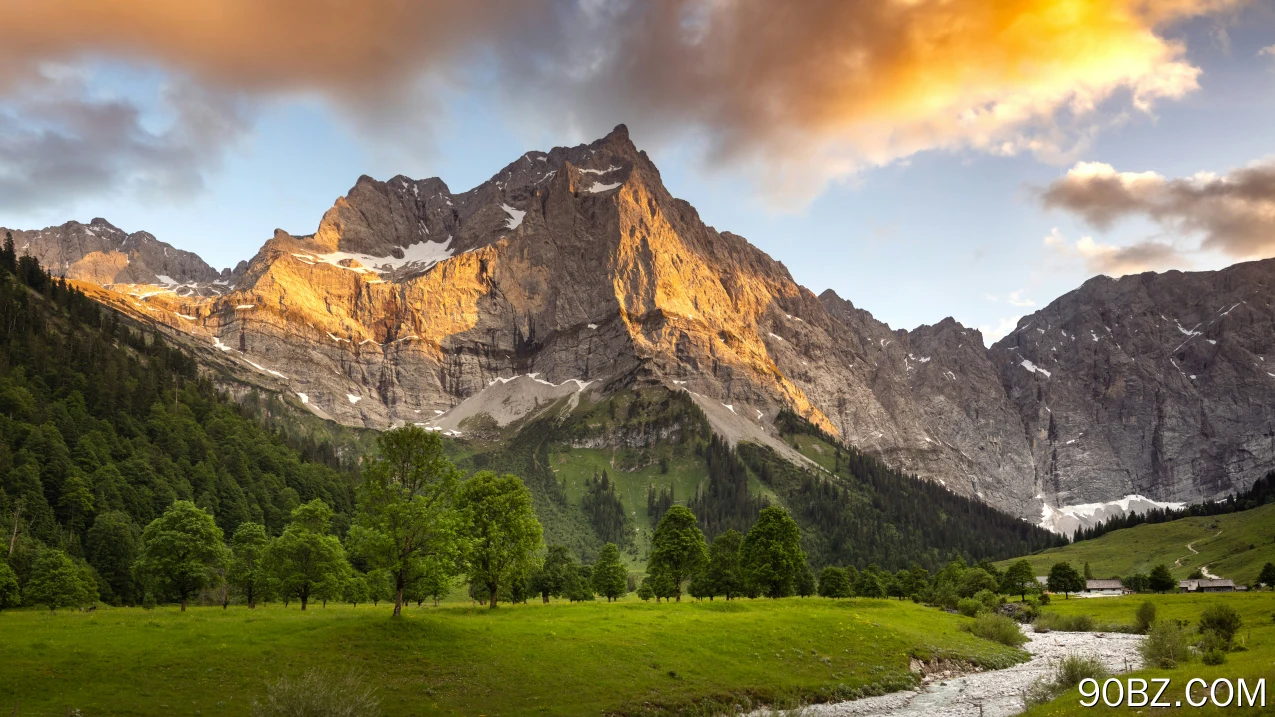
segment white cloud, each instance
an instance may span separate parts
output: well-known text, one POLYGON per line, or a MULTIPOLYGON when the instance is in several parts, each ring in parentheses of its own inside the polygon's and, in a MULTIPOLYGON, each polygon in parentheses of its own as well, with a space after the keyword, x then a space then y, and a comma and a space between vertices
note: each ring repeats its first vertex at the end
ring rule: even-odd
POLYGON ((985 343, 989 346, 1013 331, 1022 317, 1021 315, 1000 318, 994 326, 990 325, 982 325, 977 327, 984 337, 985 343))
POLYGON ((1056 257, 1063 260, 1080 260, 1089 272, 1117 277, 1125 275, 1189 265, 1189 261, 1171 245, 1159 242, 1146 241, 1124 246, 1097 242, 1091 236, 1084 236, 1072 244, 1055 227, 1043 240, 1043 245, 1056 257))
POLYGON ((1004 297, 988 293, 983 295, 987 300, 995 303, 1003 301, 1013 306, 1018 307, 1027 308, 1036 306, 1036 302, 1033 300, 1024 296, 1025 290, 1021 289, 1017 289, 1008 293, 1004 297))

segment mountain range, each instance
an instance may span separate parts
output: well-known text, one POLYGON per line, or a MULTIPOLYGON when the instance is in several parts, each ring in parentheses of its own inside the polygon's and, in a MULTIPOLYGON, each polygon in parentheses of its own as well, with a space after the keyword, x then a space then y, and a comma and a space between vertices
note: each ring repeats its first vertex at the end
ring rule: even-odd
POLYGON ((722 437, 768 444, 794 461, 805 461, 780 438, 773 419, 787 408, 829 434, 908 471, 1023 518, 1063 531, 1134 507, 1197 502, 1244 489, 1275 466, 1275 259, 1238 264, 1220 271, 1096 277, 1019 322, 1015 330, 988 349, 980 332, 950 319, 909 331, 893 329, 830 290, 818 295, 796 283, 786 268, 738 235, 706 225, 691 205, 669 194, 657 168, 621 126, 592 144, 526 153, 475 189, 455 194, 439 179, 361 179, 324 215, 313 235, 295 236, 278 230, 248 262, 220 271, 144 232, 127 234, 101 219, 12 234, 16 249, 80 285, 91 296, 167 331, 235 385, 276 391, 317 415, 346 425, 377 428, 413 423, 460 437, 479 419, 506 427, 580 395, 656 386, 688 393, 722 437))

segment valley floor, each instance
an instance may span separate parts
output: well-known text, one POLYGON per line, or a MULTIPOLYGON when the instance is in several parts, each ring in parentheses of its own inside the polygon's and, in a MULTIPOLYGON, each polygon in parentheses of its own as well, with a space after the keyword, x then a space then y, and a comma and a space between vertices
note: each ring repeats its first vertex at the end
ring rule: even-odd
POLYGON ((795 599, 654 604, 635 601, 513 606, 494 610, 456 606, 405 608, 405 619, 391 620, 389 606, 314 605, 303 614, 296 606, 193 608, 184 614, 173 608, 101 608, 91 613, 29 609, 0 612, 0 712, 20 715, 61 714, 77 709, 84 715, 246 715, 268 681, 318 668, 356 672, 379 692, 385 715, 544 715, 712 713, 727 708, 844 699, 912 686, 911 656, 960 659, 990 667, 1005 667, 1026 658, 1023 653, 960 631, 964 618, 906 601, 795 599))

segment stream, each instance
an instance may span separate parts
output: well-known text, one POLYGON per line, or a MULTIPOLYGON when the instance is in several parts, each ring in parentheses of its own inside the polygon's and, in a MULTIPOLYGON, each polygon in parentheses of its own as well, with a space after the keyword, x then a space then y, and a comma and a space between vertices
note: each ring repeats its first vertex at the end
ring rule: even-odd
POLYGON ((793 717, 1004 717, 1020 714, 1024 709, 1022 693, 1037 678, 1050 672, 1060 659, 1070 654, 1098 657, 1114 675, 1137 668, 1141 661, 1137 651, 1142 636, 1117 633, 1081 633, 1055 632, 1036 634, 1028 631, 1029 642, 1023 648, 1033 655, 1030 661, 1007 669, 976 673, 955 677, 928 676, 919 691, 904 691, 846 702, 811 706, 787 713, 793 717))

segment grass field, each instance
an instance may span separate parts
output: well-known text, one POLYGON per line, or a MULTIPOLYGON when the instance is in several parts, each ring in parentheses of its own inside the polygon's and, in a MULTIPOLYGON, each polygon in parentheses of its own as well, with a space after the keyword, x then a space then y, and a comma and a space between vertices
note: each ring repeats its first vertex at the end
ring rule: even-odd
MULTIPOLYGON (((1275 592, 1256 593, 1143 595, 1114 598, 1055 600, 1046 609, 1065 614, 1090 614, 1098 624, 1133 624, 1135 608, 1148 599, 1156 605, 1158 619, 1186 620, 1194 624, 1207 606, 1217 603, 1231 604, 1242 615, 1244 623, 1235 640, 1246 647, 1246 651, 1229 653, 1227 664, 1211 667, 1195 661, 1171 670, 1144 670, 1132 674, 1145 679, 1168 678, 1172 680, 1165 694, 1169 701, 1182 700, 1187 681, 1198 677, 1210 683, 1221 676, 1230 679, 1245 678, 1250 685, 1260 678, 1266 678, 1267 710, 1213 707, 1195 708, 1185 704, 1180 708, 1148 708, 1136 713, 1162 715, 1197 714, 1255 715, 1275 713, 1275 640, 1275 592)), ((1134 708, 1109 708, 1100 704, 1091 708, 1081 707, 1079 691, 1073 690, 1048 704, 1025 713, 1029 717, 1116 714, 1135 714, 1134 708)))
POLYGON ((28 609, 0 613, 0 713, 21 715, 58 714, 77 708, 84 715, 246 715, 251 701, 264 693, 265 680, 315 667, 358 670, 379 689, 385 715, 554 715, 699 713, 699 706, 752 700, 770 704, 835 697, 856 689, 909 683, 909 654, 958 657, 989 665, 1009 665, 1023 654, 959 630, 965 619, 904 601, 795 599, 657 604, 639 602, 531 605, 495 610, 448 607, 405 610, 405 619, 391 621, 388 607, 266 608, 194 608, 184 614, 174 609, 100 609, 93 613, 28 609))
MULTIPOLYGON (((1047 574, 1050 566, 1059 561, 1069 561, 1078 568, 1088 561, 1095 577, 1127 576, 1136 572, 1148 573, 1156 564, 1167 564, 1176 578, 1185 578, 1197 567, 1207 565, 1212 573, 1235 580, 1237 584, 1253 584, 1265 562, 1275 562, 1275 504, 1221 516, 1186 518, 1162 524, 1147 524, 1112 532, 1097 538, 1027 556, 1038 576, 1047 574)), ((996 564, 1002 569, 1013 560, 996 564)))

